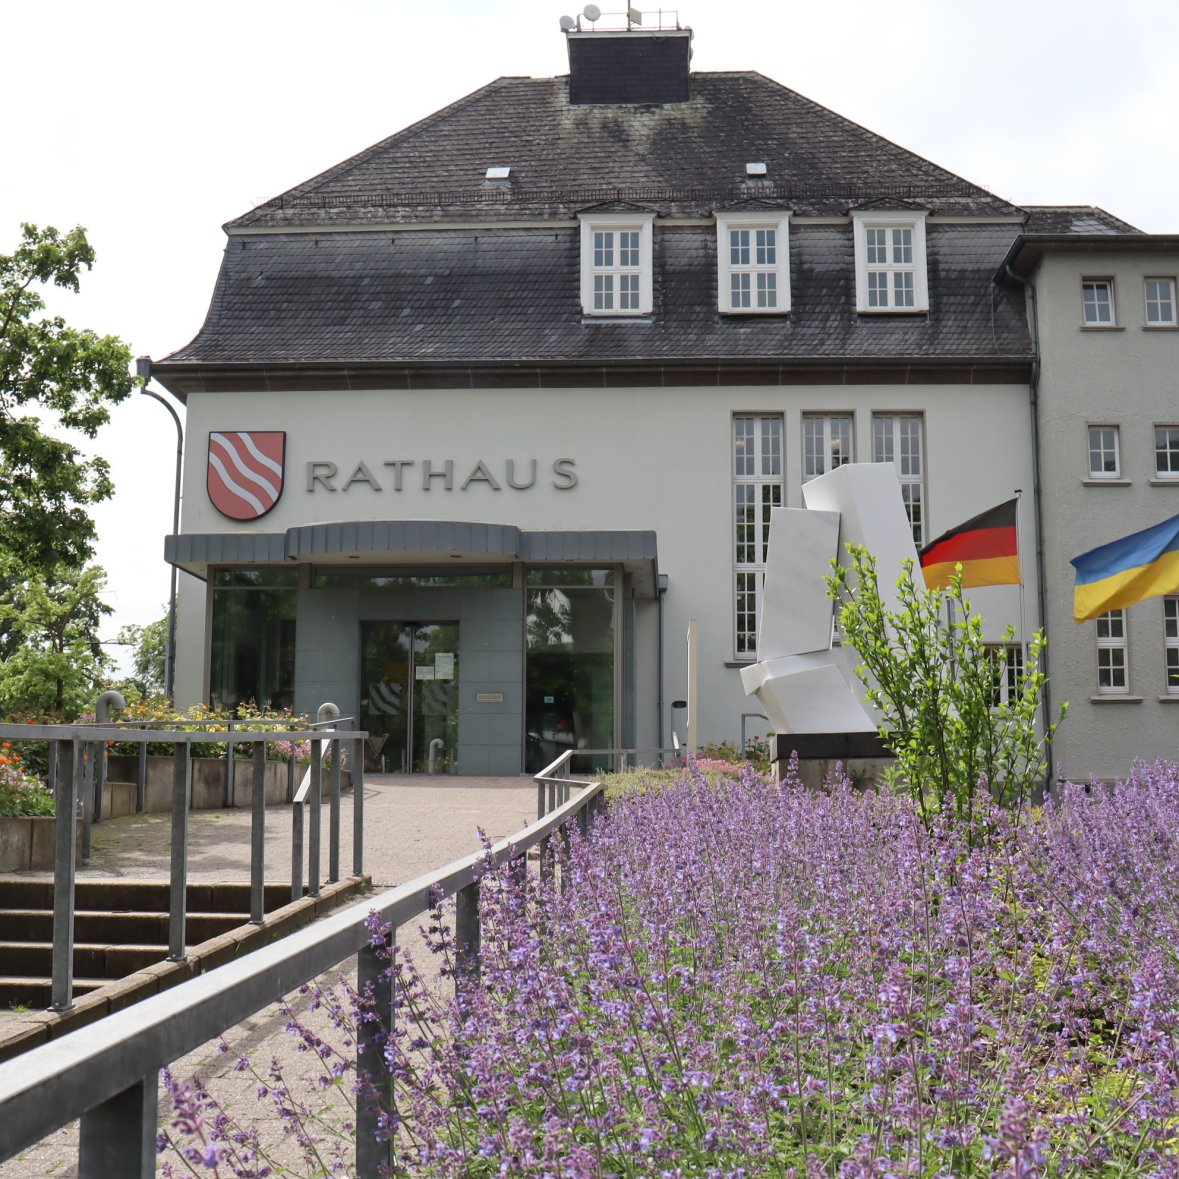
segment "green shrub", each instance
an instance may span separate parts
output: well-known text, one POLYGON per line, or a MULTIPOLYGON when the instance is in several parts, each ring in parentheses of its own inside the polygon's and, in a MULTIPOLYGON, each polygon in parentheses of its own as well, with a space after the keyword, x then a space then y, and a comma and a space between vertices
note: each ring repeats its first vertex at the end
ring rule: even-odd
MULTIPOLYGON (((1046 676, 1038 669, 1045 640, 1042 630, 1030 637, 1026 666, 1015 690, 1001 701, 997 690, 1005 676, 1007 650, 984 644, 982 621, 963 594, 960 569, 947 591, 917 589, 912 577, 913 563, 909 560, 898 583, 901 611, 888 611, 880 595, 874 558, 864 547, 851 545, 851 570, 836 565, 828 579, 829 595, 838 603, 840 630, 862 661, 857 669, 869 702, 880 712, 879 734, 897 760, 886 772, 888 781, 912 797, 926 823, 948 804, 956 820, 975 828, 977 790, 985 787, 997 801, 1018 811, 1046 774, 1045 748, 1067 708, 1043 732, 1036 723, 1046 676), (943 617, 944 602, 951 603, 948 623, 943 617)), ((1008 627, 1003 641, 1014 641, 1014 631, 1008 627)))

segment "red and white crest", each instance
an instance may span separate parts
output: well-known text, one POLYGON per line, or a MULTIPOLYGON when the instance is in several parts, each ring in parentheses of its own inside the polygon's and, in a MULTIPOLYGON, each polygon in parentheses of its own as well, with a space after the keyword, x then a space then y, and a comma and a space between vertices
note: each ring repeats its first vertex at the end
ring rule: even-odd
POLYGON ((209 436, 207 482, 209 498, 218 511, 231 519, 245 521, 262 517, 274 507, 282 493, 284 480, 285 431, 238 431, 234 432, 211 432, 209 436))

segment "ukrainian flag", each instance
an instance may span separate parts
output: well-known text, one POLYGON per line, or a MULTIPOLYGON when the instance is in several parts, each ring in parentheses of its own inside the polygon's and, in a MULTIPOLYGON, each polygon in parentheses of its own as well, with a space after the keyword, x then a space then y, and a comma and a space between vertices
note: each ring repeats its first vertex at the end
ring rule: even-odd
POLYGON ((1076 572, 1074 603, 1074 619, 1079 623, 1111 610, 1121 608, 1152 597, 1179 592, 1179 514, 1159 524, 1102 546, 1071 560, 1076 572))

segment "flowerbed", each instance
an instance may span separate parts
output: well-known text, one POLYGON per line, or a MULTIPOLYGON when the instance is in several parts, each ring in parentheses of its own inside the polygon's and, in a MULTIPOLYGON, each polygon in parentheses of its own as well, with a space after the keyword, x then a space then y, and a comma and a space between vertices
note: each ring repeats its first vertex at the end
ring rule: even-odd
MULTIPOLYGON (((419 974, 408 951, 396 961, 397 1020, 385 1051, 395 1079, 398 1163, 404 1174, 461 1176, 1179 1175, 1179 974, 1174 947, 1179 944, 1179 767, 1160 764, 1107 791, 1068 787, 1061 802, 1014 825, 1008 813, 986 815, 991 836, 980 849, 937 819, 928 831, 904 798, 841 786, 820 795, 746 773, 717 785, 690 773, 660 790, 616 800, 584 846, 575 837, 563 892, 529 876, 489 871, 482 886, 481 978, 456 1005, 419 974)), ((213 1106, 177 1086, 174 1130, 195 1166, 243 1175, 264 1173, 213 1106)), ((450 914, 437 911, 426 936, 447 971, 453 950, 450 914)), ((291 1027, 325 1062, 326 1083, 338 1085, 347 1068, 296 1020, 291 1027)), ((262 1085, 289 1123, 303 1122, 288 1089, 262 1085)), ((352 1016, 325 996, 345 1039, 352 1016)))
POLYGON ((0 817, 20 817, 51 816, 56 812, 53 794, 39 781, 28 772, 20 754, 9 741, 0 744, 0 817))

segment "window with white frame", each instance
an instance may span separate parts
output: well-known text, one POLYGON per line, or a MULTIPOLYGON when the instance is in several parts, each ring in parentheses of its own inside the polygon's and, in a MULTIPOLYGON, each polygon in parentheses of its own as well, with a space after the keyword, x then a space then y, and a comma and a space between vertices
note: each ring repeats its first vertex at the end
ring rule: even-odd
POLYGON ((652 307, 652 215, 602 214, 581 217, 581 294, 583 313, 593 316, 632 316, 651 313, 652 307))
POLYGON ((734 648, 737 659, 755 658, 771 509, 783 505, 783 437, 782 418, 777 415, 741 415, 733 416, 732 428, 734 528, 734 648))
POLYGON ((790 311, 789 240, 789 214, 767 216, 763 213, 730 213, 717 214, 718 306, 721 312, 739 314, 781 314, 790 311))
POLYGON ((882 414, 873 416, 873 462, 890 462, 895 465, 907 514, 916 546, 920 548, 924 542, 925 498, 924 494, 923 423, 921 414, 882 414))
POLYGON ((1090 425, 1088 429, 1089 475, 1091 479, 1117 479, 1120 475, 1119 429, 1116 425, 1090 425))
POLYGON ((1018 697, 1022 682, 1024 666, 1022 645, 1017 644, 986 644, 984 650, 991 663, 992 675, 992 706, 1009 705, 1018 697))
POLYGON ((802 481, 806 482, 853 460, 853 420, 851 414, 804 414, 802 419, 803 429, 803 468, 802 481))
POLYGON ((1179 479, 1179 425, 1156 425, 1154 429, 1155 449, 1155 476, 1160 479, 1179 479))
POLYGON ((1176 284, 1174 278, 1157 278, 1147 277, 1145 281, 1145 319, 1147 326, 1160 327, 1173 327, 1179 325, 1176 308, 1176 284))
POLYGON ((928 310, 928 297, 924 214, 853 214, 854 246, 856 268, 857 308, 858 312, 920 312, 928 310))
POLYGON ((1125 610, 1116 609, 1098 616, 1096 620, 1097 666, 1097 689, 1099 694, 1126 694, 1128 689, 1127 626, 1125 610))
POLYGON ((1108 327, 1116 324, 1113 285, 1113 280, 1104 278, 1084 278, 1082 282, 1082 305, 1084 326, 1092 327, 1097 326, 1108 327))
POLYGON ((1179 696, 1179 596, 1168 596, 1163 598, 1166 683, 1166 693, 1179 696))

